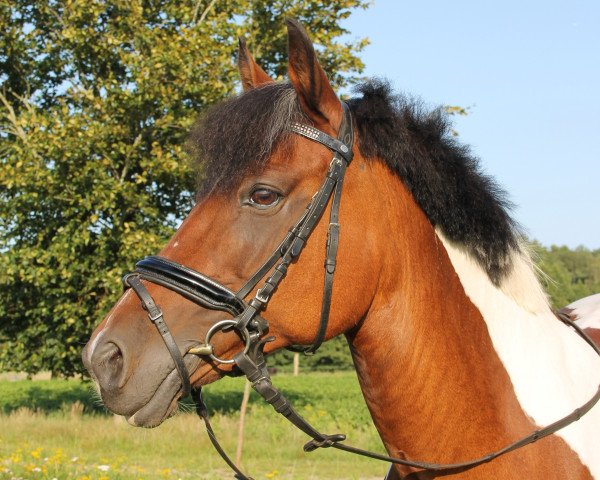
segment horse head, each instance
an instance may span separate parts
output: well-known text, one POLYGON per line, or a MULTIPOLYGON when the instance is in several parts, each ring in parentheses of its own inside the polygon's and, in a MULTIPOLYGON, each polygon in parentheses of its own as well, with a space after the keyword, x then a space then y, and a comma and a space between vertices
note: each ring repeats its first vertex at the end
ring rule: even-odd
MULTIPOLYGON (((214 108, 206 114, 192 135, 192 144, 205 164, 204 180, 200 187, 196 205, 160 254, 161 258, 200 272, 232 292, 238 292, 278 247, 290 229, 302 216, 324 179, 332 161, 332 149, 293 132, 292 127, 308 126, 335 138, 344 119, 344 109, 316 58, 311 42, 299 23, 288 21, 290 83, 276 83, 256 64, 244 42, 240 41, 238 64, 245 93, 214 108)), ((105 405, 137 425, 155 426, 175 412, 177 400, 183 391, 180 377, 164 344, 133 291, 128 290, 94 332, 83 354, 84 363, 96 381, 105 405)), ((333 302, 324 340, 345 332, 360 322, 373 298, 380 261, 377 257, 378 247, 376 221, 381 215, 371 204, 378 198, 377 182, 365 182, 362 177, 373 175, 359 153, 349 168, 344 183, 344 196, 362 198, 358 203, 342 202, 339 214, 344 231, 340 242, 333 302), (361 295, 356 294, 356 284, 361 284, 361 295)), ((323 285, 323 263, 329 223, 319 220, 307 240, 302 254, 291 263, 286 277, 262 314, 269 320, 268 334, 275 339, 266 346, 266 353, 292 345, 308 345, 315 339, 319 326, 323 285)), ((147 284, 148 291, 162 310, 166 322, 182 355, 192 384, 199 385, 212 382, 231 370, 231 366, 186 353, 205 338, 210 328, 218 322, 232 318, 232 313, 203 307, 184 299, 176 292, 155 284, 147 284)), ((228 359, 244 348, 244 339, 234 332, 220 331, 211 337, 215 358, 228 359)))

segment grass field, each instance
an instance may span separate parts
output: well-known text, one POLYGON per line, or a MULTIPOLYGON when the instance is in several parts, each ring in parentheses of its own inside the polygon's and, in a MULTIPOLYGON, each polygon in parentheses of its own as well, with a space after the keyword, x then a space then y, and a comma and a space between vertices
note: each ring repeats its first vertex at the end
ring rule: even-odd
MULTIPOLYGON (((0 479, 61 479, 98 480, 131 479, 221 479, 234 477, 208 441, 202 422, 195 415, 183 412, 157 428, 149 430, 131 427, 121 418, 106 413, 97 403, 89 385, 76 381, 0 381, 0 479)), ((386 464, 330 449, 305 454, 301 448, 308 438, 252 394, 246 421, 242 467, 256 479, 382 479, 387 469, 386 464)), ((298 377, 276 375, 274 381, 305 417, 325 433, 346 433, 350 444, 382 451, 381 443, 372 425, 353 372, 332 374, 306 374, 298 377)), ((242 396, 243 379, 225 379, 204 389, 207 403, 213 414, 213 425, 221 442, 231 456, 235 456, 238 424, 238 411, 242 396)))

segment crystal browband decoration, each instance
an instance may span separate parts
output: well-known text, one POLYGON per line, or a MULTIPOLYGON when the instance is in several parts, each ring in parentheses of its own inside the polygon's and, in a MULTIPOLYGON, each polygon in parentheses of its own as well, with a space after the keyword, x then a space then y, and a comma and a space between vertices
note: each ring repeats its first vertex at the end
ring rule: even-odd
POLYGON ((320 131, 313 127, 306 125, 298 123, 292 123, 289 128, 294 132, 301 135, 311 139, 315 140, 319 137, 320 131))

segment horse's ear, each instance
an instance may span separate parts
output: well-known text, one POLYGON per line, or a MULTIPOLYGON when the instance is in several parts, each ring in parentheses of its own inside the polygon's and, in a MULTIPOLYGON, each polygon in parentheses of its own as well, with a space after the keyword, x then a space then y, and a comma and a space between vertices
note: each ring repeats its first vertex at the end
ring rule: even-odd
POLYGON ((247 91, 266 83, 272 83, 273 79, 257 64, 247 47, 245 40, 243 38, 239 38, 238 59, 238 67, 240 74, 244 91, 247 91))
POLYGON ((340 102, 332 88, 323 69, 319 63, 311 41, 301 24, 292 19, 286 19, 288 32, 289 78, 296 91, 303 110, 317 126, 323 127, 330 126, 334 133, 339 128, 343 115, 343 110, 340 102))

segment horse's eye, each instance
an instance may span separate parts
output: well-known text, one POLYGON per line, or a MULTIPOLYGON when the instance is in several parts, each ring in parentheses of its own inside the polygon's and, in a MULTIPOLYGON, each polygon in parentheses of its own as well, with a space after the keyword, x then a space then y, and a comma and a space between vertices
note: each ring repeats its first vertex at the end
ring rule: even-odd
POLYGON ((250 203, 254 205, 263 207, 274 206, 278 202, 280 198, 280 194, 274 191, 264 188, 260 188, 253 191, 250 197, 250 203))

